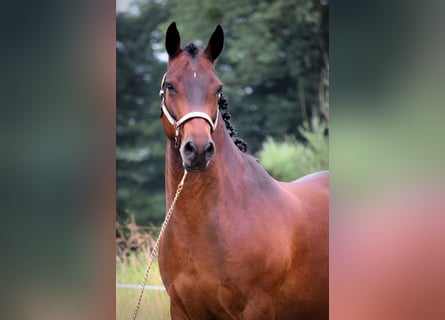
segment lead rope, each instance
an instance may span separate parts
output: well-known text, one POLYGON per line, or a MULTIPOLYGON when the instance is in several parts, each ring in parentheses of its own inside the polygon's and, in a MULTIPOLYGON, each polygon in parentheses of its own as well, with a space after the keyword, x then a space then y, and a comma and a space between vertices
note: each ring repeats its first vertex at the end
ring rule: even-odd
POLYGON ((141 285, 141 289, 139 295, 138 300, 132 315, 132 320, 136 319, 140 308, 142 297, 145 287, 148 276, 154 259, 157 254, 157 252, 161 238, 169 221, 174 209, 175 204, 181 193, 187 174, 187 170, 184 170, 184 174, 178 186, 176 191, 175 196, 167 213, 165 219, 163 223, 158 237, 149 259, 148 265, 143 278, 141 285))

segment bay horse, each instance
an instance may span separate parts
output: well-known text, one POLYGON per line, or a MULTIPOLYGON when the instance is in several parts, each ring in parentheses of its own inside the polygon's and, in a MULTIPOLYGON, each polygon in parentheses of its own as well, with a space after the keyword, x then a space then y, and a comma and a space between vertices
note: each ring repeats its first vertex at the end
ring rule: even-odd
POLYGON ((226 117, 219 109, 222 86, 213 65, 223 49, 224 33, 219 24, 202 52, 192 43, 181 49, 180 35, 174 22, 167 29, 165 46, 169 57, 167 70, 161 85, 161 121, 167 138, 165 175, 166 193, 166 204, 169 208, 185 169, 188 173, 184 186, 159 247, 159 261, 161 276, 169 296, 171 319, 239 319, 250 320, 273 319, 328 319, 328 249, 329 221, 328 217, 329 177, 327 172, 314 173, 290 183, 276 181, 263 169, 254 157, 241 151, 232 139, 226 117))

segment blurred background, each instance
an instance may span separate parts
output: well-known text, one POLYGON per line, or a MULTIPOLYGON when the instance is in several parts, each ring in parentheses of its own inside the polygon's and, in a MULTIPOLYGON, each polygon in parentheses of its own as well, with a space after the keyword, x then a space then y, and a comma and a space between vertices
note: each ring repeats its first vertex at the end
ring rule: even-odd
MULTIPOLYGON (((330 113, 328 122, 316 95, 318 88, 310 77, 321 77, 323 65, 315 52, 322 46, 313 42, 320 35, 328 36, 319 18, 326 14, 321 4, 302 1, 251 1, 218 3, 190 1, 158 1, 153 3, 88 1, 63 2, 54 1, 2 1, 0 13, 1 116, 0 201, 2 249, 0 319, 115 319, 116 293, 128 296, 128 307, 118 318, 127 318, 135 304, 136 290, 116 288, 116 213, 129 223, 132 213, 146 226, 151 222, 157 226, 163 214, 163 199, 153 200, 142 195, 162 197, 163 173, 164 136, 159 125, 159 83, 165 68, 163 57, 163 35, 168 24, 176 19, 185 43, 199 39, 205 42, 217 23, 221 23, 226 32, 226 47, 218 66, 235 125, 253 153, 266 163, 260 152, 269 135, 278 147, 288 140, 302 142, 307 152, 309 143, 297 128, 304 127, 303 118, 329 128, 329 162, 331 183, 330 258, 331 318, 344 320, 367 319, 390 320, 445 319, 445 252, 443 248, 445 230, 444 175, 445 152, 443 126, 445 93, 445 40, 444 2, 439 0, 415 1, 334 1, 329 4, 329 91, 330 113), (145 216, 155 202, 159 207, 158 218, 145 216), (131 195, 136 195, 148 204, 131 205, 131 195), (273 132, 277 121, 286 132, 273 132), (145 187, 158 184, 158 193, 145 187), (133 57, 123 65, 122 55, 133 57), (116 174, 119 185, 116 208, 116 174), (148 169, 157 161, 159 169, 148 169), (276 112, 280 106, 289 112, 276 112)), ((140 270, 131 275, 122 263, 121 272, 129 283, 140 283, 147 259, 140 259, 140 270)), ((148 296, 143 310, 151 310, 153 298, 148 296)), ((302 131, 316 134, 316 125, 302 131)), ((299 156, 296 167, 304 166, 299 156)), ((165 308, 168 313, 168 300, 163 298, 165 308)), ((280 155, 288 153, 278 148, 280 155)))
POLYGON ((116 25, 116 72, 117 80, 116 103, 116 135, 117 213, 118 226, 124 228, 134 222, 140 226, 160 226, 165 214, 164 177, 165 137, 159 120, 160 112, 160 99, 158 95, 162 77, 166 69, 167 56, 164 48, 165 32, 171 21, 176 21, 181 37, 182 47, 191 42, 203 49, 217 24, 221 24, 225 33, 225 48, 216 65, 217 72, 224 85, 224 94, 228 101, 233 123, 241 138, 247 142, 250 153, 259 158, 263 166, 276 178, 289 181, 316 170, 328 169, 329 85, 329 15, 328 6, 318 0, 299 0, 247 1, 229 0, 221 2, 192 0, 185 1, 171 0, 164 1, 150 0, 118 0, 117 4, 116 25))

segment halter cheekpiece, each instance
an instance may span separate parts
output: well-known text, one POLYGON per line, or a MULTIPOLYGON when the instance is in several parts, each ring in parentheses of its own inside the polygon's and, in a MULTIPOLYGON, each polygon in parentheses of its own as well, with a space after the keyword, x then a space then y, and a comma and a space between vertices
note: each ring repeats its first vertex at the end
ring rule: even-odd
POLYGON ((179 149, 179 130, 181 126, 187 121, 194 118, 201 118, 207 121, 211 128, 211 132, 213 133, 217 127, 219 115, 219 107, 217 107, 217 112, 215 121, 213 121, 209 115, 203 112, 192 112, 188 113, 183 116, 178 120, 173 117, 168 110, 165 104, 165 93, 164 89, 166 74, 166 72, 162 78, 161 87, 159 94, 161 98, 161 117, 163 113, 169 122, 175 129, 175 147, 179 149))

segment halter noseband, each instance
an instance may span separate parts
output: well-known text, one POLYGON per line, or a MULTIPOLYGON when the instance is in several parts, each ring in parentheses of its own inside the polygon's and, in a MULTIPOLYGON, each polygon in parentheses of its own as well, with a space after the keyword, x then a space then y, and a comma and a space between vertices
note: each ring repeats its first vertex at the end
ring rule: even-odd
POLYGON ((203 112, 192 112, 188 113, 183 116, 178 120, 173 117, 168 110, 165 104, 165 93, 163 89, 164 87, 166 74, 164 74, 161 84, 161 88, 159 94, 161 98, 161 117, 164 113, 169 122, 175 129, 175 147, 178 148, 179 146, 179 130, 181 126, 187 121, 194 118, 201 118, 207 121, 211 128, 211 132, 213 133, 217 127, 219 115, 219 109, 217 106, 217 112, 215 121, 213 121, 209 115, 203 112))

